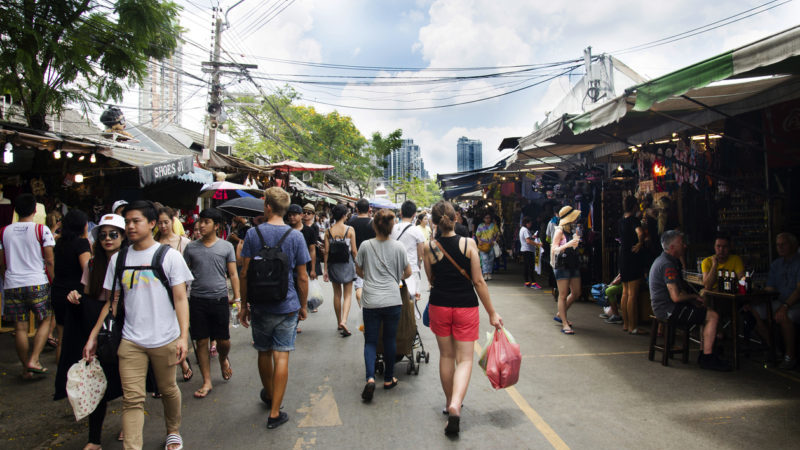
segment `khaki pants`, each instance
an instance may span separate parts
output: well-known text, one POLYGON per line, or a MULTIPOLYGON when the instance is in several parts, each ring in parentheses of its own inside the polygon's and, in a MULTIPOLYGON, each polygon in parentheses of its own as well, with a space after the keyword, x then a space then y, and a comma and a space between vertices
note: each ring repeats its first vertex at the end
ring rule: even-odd
POLYGON ((148 367, 148 360, 152 366, 158 388, 162 396, 167 433, 179 433, 181 422, 181 395, 176 382, 176 368, 177 356, 176 348, 177 340, 158 348, 147 349, 123 339, 118 349, 119 369, 123 393, 123 402, 122 421, 124 436, 123 448, 127 450, 131 449, 141 449, 143 445, 144 407, 146 396, 146 378, 148 367))

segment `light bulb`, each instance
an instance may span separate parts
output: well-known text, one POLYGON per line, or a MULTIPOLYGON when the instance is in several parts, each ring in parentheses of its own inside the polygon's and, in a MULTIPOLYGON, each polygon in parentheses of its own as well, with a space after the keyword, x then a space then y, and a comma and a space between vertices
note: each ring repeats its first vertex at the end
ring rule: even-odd
POLYGON ((13 146, 10 142, 6 142, 4 149, 5 152, 10 152, 13 150, 13 146))
POLYGON ((84 176, 81 174, 79 173, 74 176, 74 181, 77 183, 82 183, 84 180, 84 176))
POLYGON ((96 157, 94 153, 92 155, 91 153, 90 159, 90 163, 96 163, 96 157))
POLYGON ((72 152, 67 152, 66 156, 68 157, 66 158, 72 158, 73 156, 72 152))
POLYGON ((61 152, 60 150, 56 150, 53 154, 54 159, 61 159, 61 152))
POLYGON ((78 157, 78 161, 83 161, 85 159, 85 155, 81 155, 78 157))
POLYGON ((6 150, 3 154, 3 160, 4 164, 9 164, 13 163, 14 158, 13 157, 13 153, 10 151, 6 150))
POLYGON ((622 172, 624 170, 622 166, 620 164, 617 169, 618 171, 622 172))

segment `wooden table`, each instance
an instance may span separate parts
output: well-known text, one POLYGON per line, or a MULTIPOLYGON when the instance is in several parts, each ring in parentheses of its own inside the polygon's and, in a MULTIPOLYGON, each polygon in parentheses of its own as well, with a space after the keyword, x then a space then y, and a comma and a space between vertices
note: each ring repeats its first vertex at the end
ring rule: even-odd
POLYGON ((703 295, 706 301, 707 307, 721 314, 726 311, 730 314, 731 320, 731 329, 733 337, 732 341, 733 351, 733 367, 739 369, 738 336, 738 327, 739 311, 744 304, 757 304, 762 303, 766 304, 768 329, 770 334, 768 341, 770 353, 769 358, 775 354, 774 341, 772 338, 773 328, 773 321, 772 302, 779 294, 775 292, 760 291, 749 294, 734 294, 726 293, 710 290, 704 290, 703 295))

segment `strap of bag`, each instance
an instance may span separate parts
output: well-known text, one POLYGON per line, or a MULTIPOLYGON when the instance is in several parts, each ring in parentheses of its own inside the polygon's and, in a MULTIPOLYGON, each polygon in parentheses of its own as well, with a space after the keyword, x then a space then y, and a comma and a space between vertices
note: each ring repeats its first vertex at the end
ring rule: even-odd
POLYGON ((267 246, 262 234, 260 233, 259 226, 256 226, 255 229, 260 241, 262 248, 266 248, 267 246))
POLYGON ((370 244, 369 247, 370 247, 378 260, 396 281, 399 285, 401 282, 395 275, 388 266, 378 254, 374 247, 373 248, 372 239, 369 240, 370 244))
POLYGON ((468 273, 459 265, 456 262, 444 249, 436 239, 432 242, 434 242, 437 247, 457 270, 468 280, 472 283, 472 280, 468 273))
POLYGON ((414 225, 410 224, 406 227, 405 227, 397 238, 398 239, 395 239, 399 241, 403 234, 412 226, 414 225))
POLYGON ((280 239, 276 245, 276 247, 280 248, 282 245, 287 236, 289 235, 292 230, 291 226, 283 235, 280 239))

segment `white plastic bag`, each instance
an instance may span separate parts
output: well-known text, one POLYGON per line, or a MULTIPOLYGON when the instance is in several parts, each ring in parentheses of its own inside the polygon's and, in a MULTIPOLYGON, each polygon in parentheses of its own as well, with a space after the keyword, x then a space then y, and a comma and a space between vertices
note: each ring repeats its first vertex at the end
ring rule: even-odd
POLYGON ((498 243, 494 243, 493 248, 493 250, 495 258, 499 258, 502 254, 502 251, 498 243))
POLYGON ((93 412, 103 397, 107 387, 107 380, 101 366, 95 357, 91 363, 87 363, 85 359, 82 359, 70 367, 67 376, 67 380, 66 389, 69 402, 73 408, 77 422, 93 412))
POLYGON ((310 280, 309 283, 308 298, 307 302, 308 310, 316 310, 323 302, 323 295, 322 286, 319 280, 310 280))

